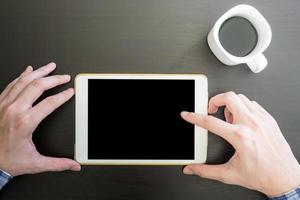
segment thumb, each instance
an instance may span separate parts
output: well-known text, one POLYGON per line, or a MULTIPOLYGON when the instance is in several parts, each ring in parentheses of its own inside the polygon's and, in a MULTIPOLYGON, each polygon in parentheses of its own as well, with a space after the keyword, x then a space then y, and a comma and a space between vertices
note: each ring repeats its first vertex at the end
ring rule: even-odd
POLYGON ((62 171, 67 170, 76 171, 80 171, 81 169, 81 168, 80 164, 75 161, 71 159, 65 158, 59 158, 42 156, 41 160, 42 166, 43 166, 41 170, 45 172, 46 171, 62 171))
POLYGON ((183 169, 183 173, 189 175, 197 175, 204 178, 216 180, 223 182, 227 180, 224 180, 226 173, 226 169, 224 165, 216 165, 198 164, 190 164, 192 165, 188 165, 183 169))

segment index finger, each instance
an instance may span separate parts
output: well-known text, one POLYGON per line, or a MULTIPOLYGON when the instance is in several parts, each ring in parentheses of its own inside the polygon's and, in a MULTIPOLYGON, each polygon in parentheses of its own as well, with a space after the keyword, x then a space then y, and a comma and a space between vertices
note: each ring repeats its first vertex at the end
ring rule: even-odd
POLYGON ((190 112, 185 112, 185 111, 181 113, 182 118, 187 121, 191 123, 201 127, 208 130, 213 133, 221 137, 227 141, 234 146, 236 143, 234 132, 235 132, 235 126, 217 118, 209 115, 203 115, 197 114, 190 112))
POLYGON ((21 105, 23 109, 28 109, 28 107, 31 107, 34 102, 41 96, 43 92, 47 90, 55 87, 62 84, 69 82, 71 77, 68 75, 52 75, 54 76, 49 76, 44 78, 40 78, 33 81, 19 94, 19 96, 16 101, 21 105))
POLYGON ((6 102, 12 102, 23 90, 26 86, 34 80, 45 76, 52 72, 56 67, 56 64, 54 63, 50 63, 32 72, 21 77, 17 80, 15 84, 11 89, 8 94, 8 97, 6 98, 6 102))

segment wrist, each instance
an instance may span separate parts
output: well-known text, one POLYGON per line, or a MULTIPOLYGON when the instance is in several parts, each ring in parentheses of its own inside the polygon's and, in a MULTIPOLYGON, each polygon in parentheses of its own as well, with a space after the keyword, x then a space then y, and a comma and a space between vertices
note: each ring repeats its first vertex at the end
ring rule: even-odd
POLYGON ((16 175, 14 172, 14 171, 11 166, 15 166, 11 164, 9 159, 3 159, 1 160, 0 161, 0 170, 4 172, 12 177, 15 177, 16 175))
POLYGON ((276 176, 280 177, 274 181, 270 181, 268 185, 260 192, 262 192, 268 196, 271 197, 276 196, 280 196, 289 192, 299 187, 300 187, 300 165, 298 168, 288 175, 289 174, 284 174, 280 176, 276 175, 276 176))
POLYGON ((269 200, 286 200, 291 199, 289 200, 295 199, 299 199, 300 195, 300 188, 298 187, 296 188, 295 188, 291 190, 290 191, 280 195, 276 196, 268 196, 269 200))
POLYGON ((13 176, 5 165, 6 164, 2 164, 5 163, 0 160, 0 173, 3 172, 6 174, 10 175, 8 176, 13 176))
POLYGON ((295 185, 297 186, 286 186, 285 188, 283 184, 282 187, 275 188, 268 190, 262 192, 266 195, 270 198, 272 198, 284 195, 289 193, 300 187, 300 184, 295 185))

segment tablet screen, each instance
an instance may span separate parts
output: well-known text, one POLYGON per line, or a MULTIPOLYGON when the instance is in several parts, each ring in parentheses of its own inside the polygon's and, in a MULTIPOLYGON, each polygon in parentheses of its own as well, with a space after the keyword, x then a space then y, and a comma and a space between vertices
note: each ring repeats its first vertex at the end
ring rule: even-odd
POLYGON ((132 159, 155 160, 187 160, 194 159, 194 126, 184 121, 180 116, 180 112, 185 110, 194 112, 195 86, 194 80, 176 80, 118 79, 88 79, 88 159, 115 159, 120 160, 124 159, 128 160, 132 159))

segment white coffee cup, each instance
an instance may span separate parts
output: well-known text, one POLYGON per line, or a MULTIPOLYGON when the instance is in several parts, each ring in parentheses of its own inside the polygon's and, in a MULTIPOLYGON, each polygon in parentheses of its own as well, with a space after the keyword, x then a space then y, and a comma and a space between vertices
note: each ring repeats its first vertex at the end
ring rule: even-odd
POLYGON ((253 7, 249 5, 242 4, 234 7, 229 10, 219 18, 209 33, 207 38, 209 46, 216 57, 223 63, 227 65, 234 65, 246 63, 253 72, 256 73, 261 72, 267 65, 267 60, 263 53, 270 43, 271 42, 272 34, 270 26, 266 20, 258 10, 253 7), (250 21, 257 32, 257 43, 254 49, 247 55, 243 57, 238 57, 231 54, 223 48, 219 39, 219 31, 223 23, 228 19, 234 17, 242 17, 250 21))

